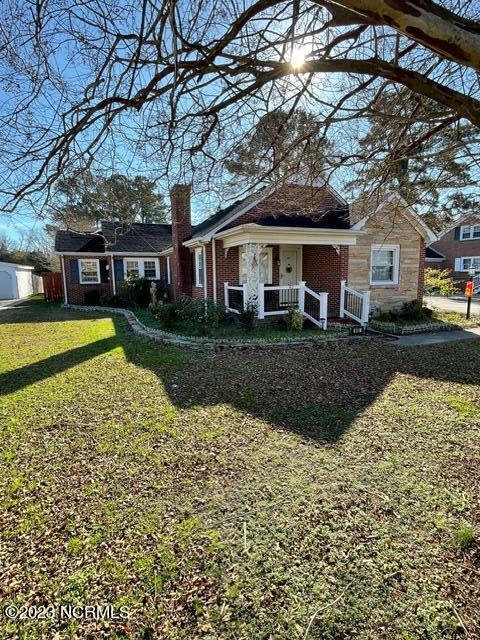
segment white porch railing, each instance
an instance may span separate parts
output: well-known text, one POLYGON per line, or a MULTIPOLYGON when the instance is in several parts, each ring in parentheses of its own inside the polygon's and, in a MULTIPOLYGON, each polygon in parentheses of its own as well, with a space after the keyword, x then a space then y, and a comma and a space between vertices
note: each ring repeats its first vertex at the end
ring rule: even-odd
POLYGON ((230 285, 227 281, 224 284, 224 304, 230 312, 236 313, 240 313, 240 311, 246 307, 247 299, 246 288, 246 284, 240 285, 230 285))
MULTIPOLYGON (((297 285, 272 286, 260 284, 258 289, 257 312, 259 320, 271 316, 287 314, 289 309, 293 307, 298 309, 308 320, 323 330, 327 330, 328 302, 328 293, 322 292, 318 293, 307 287, 305 282, 301 282, 297 285)), ((224 286, 224 297, 225 305, 229 311, 237 314, 248 305, 246 284, 240 285, 232 285, 225 281, 224 286)))
POLYGON ((346 285, 346 281, 341 281, 340 312, 340 317, 342 318, 346 316, 358 322, 363 326, 368 325, 370 306, 370 291, 360 292, 351 288, 346 285))

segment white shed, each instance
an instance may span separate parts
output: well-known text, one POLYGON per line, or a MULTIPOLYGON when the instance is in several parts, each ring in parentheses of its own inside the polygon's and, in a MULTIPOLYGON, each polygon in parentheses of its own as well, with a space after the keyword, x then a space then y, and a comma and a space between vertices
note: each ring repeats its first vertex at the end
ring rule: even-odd
POLYGON ((37 292, 38 290, 37 276, 33 275, 34 268, 30 266, 4 262, 0 262, 0 300, 11 299, 18 299, 27 297, 37 292))

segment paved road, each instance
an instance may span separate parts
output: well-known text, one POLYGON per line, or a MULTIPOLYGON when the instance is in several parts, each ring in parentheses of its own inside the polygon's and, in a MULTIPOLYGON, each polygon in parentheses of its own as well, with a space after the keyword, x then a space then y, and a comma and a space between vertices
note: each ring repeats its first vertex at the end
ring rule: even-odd
MULTIPOLYGON (((436 309, 443 311, 451 311, 455 312, 466 313, 466 307, 467 305, 466 298, 461 296, 446 297, 434 296, 424 296, 424 302, 429 308, 436 309)), ((480 315, 480 298, 477 294, 472 300, 472 315, 480 315)))

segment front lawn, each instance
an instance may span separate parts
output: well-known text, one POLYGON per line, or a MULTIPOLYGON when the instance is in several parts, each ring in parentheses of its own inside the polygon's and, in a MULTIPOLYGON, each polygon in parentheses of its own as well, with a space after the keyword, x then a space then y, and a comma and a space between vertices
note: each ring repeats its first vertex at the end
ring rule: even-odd
POLYGON ((79 639, 337 640, 351 638, 434 640, 479 637, 480 555, 479 551, 480 447, 480 339, 404 350, 382 341, 324 343, 317 346, 218 352, 168 348, 135 337, 124 318, 69 311, 36 301, 0 312, 0 586, 0 612, 6 604, 109 604, 128 607, 129 620, 1 620, 2 640, 79 639))

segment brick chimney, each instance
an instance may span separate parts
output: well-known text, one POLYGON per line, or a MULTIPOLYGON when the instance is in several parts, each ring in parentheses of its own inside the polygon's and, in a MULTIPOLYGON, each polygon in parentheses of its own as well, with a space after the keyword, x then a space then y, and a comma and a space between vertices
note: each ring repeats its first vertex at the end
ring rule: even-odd
POLYGON ((192 274, 190 250, 181 243, 191 234, 191 212, 190 201, 191 185, 177 184, 172 187, 170 192, 171 204, 172 232, 172 244, 173 248, 172 271, 173 297, 176 301, 183 295, 191 295, 192 289, 192 274))

